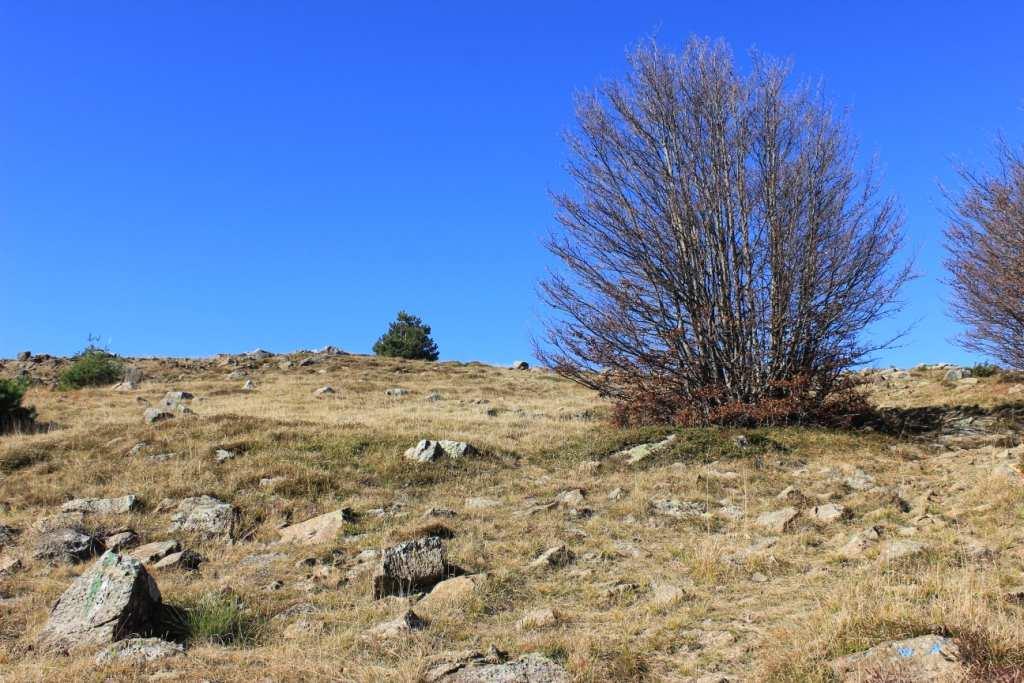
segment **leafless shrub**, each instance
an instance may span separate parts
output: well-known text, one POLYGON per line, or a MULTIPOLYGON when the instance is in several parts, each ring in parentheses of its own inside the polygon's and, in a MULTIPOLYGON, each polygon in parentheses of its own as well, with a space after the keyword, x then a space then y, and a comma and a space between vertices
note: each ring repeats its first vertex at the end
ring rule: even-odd
POLYGON ((982 175, 961 167, 959 173, 966 186, 961 196, 950 196, 952 208, 946 232, 948 257, 945 263, 951 275, 954 316, 968 328, 959 340, 965 348, 989 355, 1011 368, 1024 370, 1024 157, 1002 141, 997 148, 998 169, 994 174, 982 175))
POLYGON ((725 45, 694 38, 680 56, 646 45, 630 56, 630 75, 577 99, 577 131, 569 135, 569 171, 578 191, 554 196, 562 232, 550 238, 548 248, 566 267, 541 284, 542 299, 555 311, 537 355, 558 372, 619 401, 619 422, 775 421, 820 410, 834 393, 848 388, 841 374, 883 345, 862 342, 863 329, 893 311, 898 290, 910 275, 909 269, 891 267, 901 243, 902 218, 895 200, 879 197, 871 170, 861 175, 854 168, 855 148, 844 124, 814 87, 787 88, 788 66, 755 55, 751 74, 740 76, 725 45))

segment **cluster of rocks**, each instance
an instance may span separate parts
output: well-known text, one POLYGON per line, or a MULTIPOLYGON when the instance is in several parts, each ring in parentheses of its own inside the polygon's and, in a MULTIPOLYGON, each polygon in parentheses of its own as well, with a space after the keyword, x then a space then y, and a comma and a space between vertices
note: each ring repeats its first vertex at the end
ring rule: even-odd
POLYGON ((179 415, 187 415, 192 414, 190 403, 194 396, 191 392, 184 391, 169 391, 157 405, 147 408, 144 412, 144 419, 147 424, 153 424, 174 418, 179 415))

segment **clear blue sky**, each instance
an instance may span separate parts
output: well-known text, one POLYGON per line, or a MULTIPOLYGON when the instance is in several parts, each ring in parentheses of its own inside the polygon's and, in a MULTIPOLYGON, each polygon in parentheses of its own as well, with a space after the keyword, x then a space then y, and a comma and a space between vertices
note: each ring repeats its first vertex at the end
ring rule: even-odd
POLYGON ((947 317, 941 265, 942 198, 936 183, 951 180, 952 159, 985 164, 997 131, 1024 142, 1024 4, 1017 2, 840 3, 688 2, 298 2, 0 2, 0 247, 3 258, 0 358, 25 350, 73 353, 95 332, 116 352, 131 355, 202 355, 262 347, 279 351, 330 344, 365 353, 401 307, 432 323, 443 358, 505 362, 528 356, 539 313, 534 286, 551 262, 540 242, 553 223, 548 189, 567 188, 561 132, 572 123, 571 93, 623 73, 625 51, 650 34, 675 49, 691 34, 724 37, 741 58, 751 46, 795 61, 798 76, 822 77, 833 100, 851 108, 851 123, 866 155, 879 155, 886 189, 901 197, 921 278, 906 291, 907 313, 892 325, 918 321, 904 345, 879 359, 892 364, 973 360, 948 342, 957 330, 947 317))

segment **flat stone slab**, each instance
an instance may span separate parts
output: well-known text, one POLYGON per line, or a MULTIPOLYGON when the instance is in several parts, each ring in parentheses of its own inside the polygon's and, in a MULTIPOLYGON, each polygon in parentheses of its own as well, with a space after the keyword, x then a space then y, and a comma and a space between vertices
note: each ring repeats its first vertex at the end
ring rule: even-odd
POLYGON ((180 644, 167 641, 157 638, 131 638, 116 642, 98 654, 95 661, 99 665, 119 662, 142 663, 177 655, 184 652, 184 647, 180 644))
POLYGON ((354 521, 354 514, 351 508, 346 507, 285 527, 280 530, 281 541, 306 545, 325 543, 335 540, 349 522, 354 521))
POLYGON ((149 543, 138 547, 131 552, 130 556, 145 564, 154 563, 180 550, 180 545, 178 541, 173 540, 149 543))
POLYGON ((131 494, 115 498, 82 498, 69 501, 62 505, 62 512, 75 512, 105 514, 122 514, 130 512, 138 507, 138 501, 135 495, 131 494))

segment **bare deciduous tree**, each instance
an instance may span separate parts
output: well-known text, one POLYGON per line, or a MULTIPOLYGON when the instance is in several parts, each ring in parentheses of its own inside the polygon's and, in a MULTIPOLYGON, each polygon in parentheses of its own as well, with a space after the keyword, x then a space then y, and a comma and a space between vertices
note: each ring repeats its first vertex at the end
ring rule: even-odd
POLYGON ((871 172, 860 174, 854 168, 855 149, 843 123, 814 87, 786 88, 789 67, 755 55, 751 74, 740 76, 726 45, 693 38, 680 56, 646 45, 631 55, 629 76, 577 99, 577 131, 568 135, 569 172, 579 191, 554 196, 561 230, 547 245, 567 268, 541 283, 542 298, 555 311, 537 355, 557 372, 618 399, 624 421, 662 420, 719 421, 782 400, 819 405, 840 385, 841 373, 881 346, 862 342, 863 329, 894 310, 898 288, 909 278, 909 268, 891 268, 902 239, 900 210, 892 198, 879 198, 871 172))
POLYGON ((1024 369, 1024 156, 1002 141, 997 148, 998 171, 984 176, 961 167, 960 175, 965 184, 965 191, 958 197, 950 197, 952 208, 946 233, 948 255, 946 265, 952 277, 950 283, 954 294, 953 307, 954 316, 968 327, 960 341, 968 349, 984 353, 1015 369, 1024 369))

